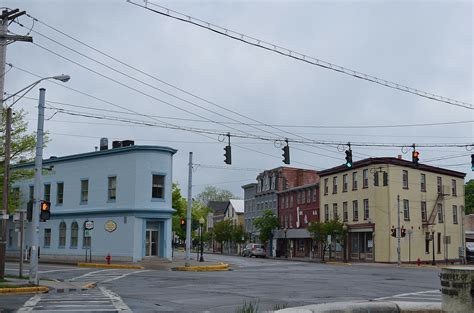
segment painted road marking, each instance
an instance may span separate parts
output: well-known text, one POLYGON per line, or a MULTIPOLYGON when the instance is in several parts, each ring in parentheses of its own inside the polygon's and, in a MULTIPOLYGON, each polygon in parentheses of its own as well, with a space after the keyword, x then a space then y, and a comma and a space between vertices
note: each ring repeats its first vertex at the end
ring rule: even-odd
POLYGON ((76 293, 59 294, 53 293, 38 294, 29 299, 18 311, 19 313, 32 312, 36 312, 40 311, 45 312, 86 312, 90 311, 97 312, 115 312, 132 313, 131 309, 124 303, 120 296, 102 286, 97 289, 90 289, 82 292, 76 293))
POLYGON ((427 290, 429 291, 424 291, 400 294, 387 297, 384 297, 373 299, 375 301, 384 301, 388 300, 397 301, 404 300, 402 301, 423 302, 441 302, 441 294, 440 290, 427 290))

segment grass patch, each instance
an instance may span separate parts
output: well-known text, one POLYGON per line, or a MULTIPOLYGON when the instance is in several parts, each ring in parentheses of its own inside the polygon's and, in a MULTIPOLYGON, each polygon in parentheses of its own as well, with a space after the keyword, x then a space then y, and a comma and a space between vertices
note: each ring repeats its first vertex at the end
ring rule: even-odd
POLYGON ((19 276, 15 275, 5 275, 6 278, 13 278, 18 279, 29 280, 27 279, 29 278, 24 276, 20 278, 19 276))
POLYGON ((252 300, 251 302, 247 303, 248 302, 244 302, 244 305, 241 307, 236 309, 235 313, 258 313, 258 301, 253 302, 252 300))
POLYGON ((15 288, 26 287, 24 286, 16 285, 4 283, 0 283, 0 288, 15 288))

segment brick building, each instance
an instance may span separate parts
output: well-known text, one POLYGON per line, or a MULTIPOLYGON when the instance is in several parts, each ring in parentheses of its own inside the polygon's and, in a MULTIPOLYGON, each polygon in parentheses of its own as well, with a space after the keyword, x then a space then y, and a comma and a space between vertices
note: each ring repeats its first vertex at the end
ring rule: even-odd
POLYGON ((275 231, 274 237, 276 241, 276 255, 290 257, 309 257, 312 251, 317 251, 317 247, 314 247, 311 235, 306 229, 310 222, 319 221, 319 184, 316 179, 316 182, 292 188, 278 192, 278 208, 280 223, 282 229, 275 231))
POLYGON ((244 200, 245 206, 244 210, 245 228, 253 242, 258 241, 258 233, 253 226, 254 219, 263 215, 263 211, 270 210, 276 215, 278 215, 277 198, 277 192, 312 183, 319 181, 319 177, 317 171, 311 170, 287 167, 278 167, 261 173, 256 177, 257 184, 248 184, 241 187, 244 189, 244 200))

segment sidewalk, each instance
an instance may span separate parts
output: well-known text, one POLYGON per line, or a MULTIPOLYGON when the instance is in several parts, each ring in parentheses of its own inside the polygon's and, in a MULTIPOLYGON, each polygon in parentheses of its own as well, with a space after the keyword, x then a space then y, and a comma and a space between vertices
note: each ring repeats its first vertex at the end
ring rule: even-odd
POLYGON ((32 293, 41 292, 56 292, 60 293, 74 291, 82 290, 94 287, 93 282, 66 282, 55 280, 40 280, 38 286, 30 286, 28 279, 10 278, 6 278, 7 282, 1 283, 6 286, 11 285, 17 287, 13 288, 0 288, 0 294, 32 293))

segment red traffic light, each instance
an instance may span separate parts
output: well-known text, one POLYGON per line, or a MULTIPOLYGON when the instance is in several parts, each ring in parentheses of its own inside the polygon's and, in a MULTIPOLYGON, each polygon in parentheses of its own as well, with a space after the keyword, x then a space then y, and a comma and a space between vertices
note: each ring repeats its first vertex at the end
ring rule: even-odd
POLYGON ((184 225, 185 224, 185 220, 183 219, 181 219, 180 222, 181 225, 184 225))
POLYGON ((414 151, 413 153, 413 157, 415 158, 419 158, 419 152, 418 151, 414 151))

